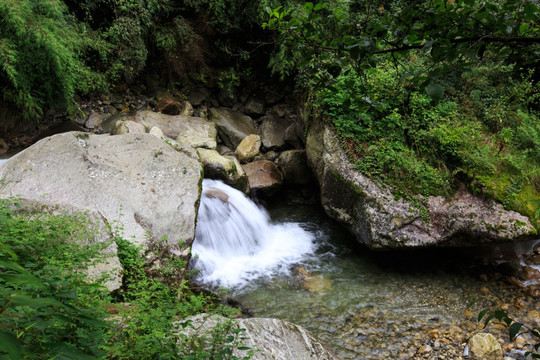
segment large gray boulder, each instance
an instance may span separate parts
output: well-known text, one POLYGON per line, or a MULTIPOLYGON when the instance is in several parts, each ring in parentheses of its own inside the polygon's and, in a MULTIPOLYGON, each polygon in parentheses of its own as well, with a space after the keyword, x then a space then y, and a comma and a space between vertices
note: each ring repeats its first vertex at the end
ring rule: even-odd
POLYGON ((216 144, 217 131, 214 124, 210 121, 202 118, 179 115, 168 115, 147 110, 127 113, 120 113, 111 117, 102 123, 103 130, 107 132, 124 133, 115 130, 130 121, 144 126, 146 132, 150 131, 153 127, 157 127, 161 129, 165 136, 195 147, 203 147, 212 149, 216 149, 216 144))
MULTIPOLYGON (((338 356, 328 347, 302 327, 286 321, 276 319, 264 318, 229 319, 216 315, 201 314, 187 319, 182 322, 190 321, 191 325, 180 332, 186 337, 193 338, 194 336, 206 338, 210 342, 213 335, 211 331, 221 324, 223 328, 229 329, 229 335, 233 334, 232 330, 245 329, 238 334, 240 344, 254 350, 253 360, 280 360, 284 359, 297 360, 339 360, 338 356)), ((232 355, 241 358, 247 355, 247 351, 235 348, 232 355)))
POLYGON ((307 158, 319 184, 322 205, 329 216, 344 224, 356 237, 359 242, 373 249, 384 249, 410 247, 443 246, 466 246, 489 242, 502 242, 524 239, 534 234, 535 230, 528 218, 512 211, 508 211, 496 202, 476 197, 464 190, 459 191, 452 198, 432 197, 425 199, 426 207, 422 207, 412 202, 394 198, 390 187, 383 188, 353 168, 338 141, 335 133, 315 119, 310 125, 306 142, 307 158))
POLYGON ((177 151, 157 137, 150 134, 98 135, 76 132, 69 132, 43 139, 0 165, 0 178, 6 182, 0 190, 0 197, 5 198, 15 196, 58 205, 62 207, 70 205, 85 210, 96 211, 117 231, 126 239, 142 247, 150 255, 160 250, 162 255, 189 257, 189 249, 194 237, 197 208, 202 177, 202 167, 196 152, 192 147, 184 145, 177 151))
POLYGON ((220 137, 225 145, 232 149, 236 149, 242 140, 247 136, 251 134, 257 134, 257 130, 256 125, 252 118, 244 114, 225 108, 210 108, 210 118, 216 125, 220 137))

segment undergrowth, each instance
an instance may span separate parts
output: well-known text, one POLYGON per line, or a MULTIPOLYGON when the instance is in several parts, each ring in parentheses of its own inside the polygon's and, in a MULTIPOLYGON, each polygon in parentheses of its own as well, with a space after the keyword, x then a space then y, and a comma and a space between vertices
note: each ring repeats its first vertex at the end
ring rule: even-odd
POLYGON ((426 196, 451 196, 462 184, 478 194, 498 200, 508 209, 515 210, 530 217, 538 230, 540 226, 540 123, 536 106, 540 98, 538 83, 534 84, 526 73, 517 78, 509 66, 488 61, 472 68, 457 81, 446 81, 443 86, 420 88, 415 86, 422 71, 422 60, 412 57, 406 65, 384 62, 360 75, 351 67, 330 81, 331 85, 311 94, 314 115, 330 120, 356 169, 378 181, 392 186, 397 196, 411 198, 419 194, 426 196))
MULTIPOLYGON (((202 313, 230 316, 235 310, 219 305, 213 296, 191 291, 185 281, 168 281, 158 269, 149 267, 139 248, 119 237, 114 238, 118 246, 118 254, 124 269, 123 288, 109 295, 104 287, 90 281, 84 273, 85 267, 101 260, 102 249, 110 244, 88 241, 96 234, 84 214, 68 215, 52 215, 39 211, 29 210, 24 203, 12 199, 0 201, 0 359, 237 359, 237 353, 244 354, 242 359, 249 359, 253 351, 241 344, 243 330, 230 320, 222 321, 208 334, 185 335, 185 330, 193 325, 187 317, 202 313)), ((174 262, 175 266, 184 267, 183 262, 174 262)))

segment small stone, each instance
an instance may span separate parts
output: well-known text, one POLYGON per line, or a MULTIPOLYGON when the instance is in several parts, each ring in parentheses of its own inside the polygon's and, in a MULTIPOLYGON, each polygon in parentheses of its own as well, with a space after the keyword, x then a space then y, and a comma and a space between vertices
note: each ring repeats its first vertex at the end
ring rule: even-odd
POLYGON ((497 340, 492 334, 486 333, 478 333, 471 337, 468 342, 470 352, 471 356, 475 359, 488 360, 499 360, 503 355, 503 351, 501 346, 497 340))
POLYGON ((149 133, 155 136, 160 138, 164 137, 164 133, 163 132, 159 127, 155 126, 154 126, 150 129, 149 133))
POLYGON ((418 349, 417 353, 420 355, 428 354, 432 352, 433 352, 433 348, 431 346, 427 345, 423 345, 418 349))
POLYGON ((241 163, 246 163, 252 160, 256 156, 258 155, 261 147, 261 139, 259 135, 251 134, 244 138, 240 143, 236 149, 235 154, 241 163))

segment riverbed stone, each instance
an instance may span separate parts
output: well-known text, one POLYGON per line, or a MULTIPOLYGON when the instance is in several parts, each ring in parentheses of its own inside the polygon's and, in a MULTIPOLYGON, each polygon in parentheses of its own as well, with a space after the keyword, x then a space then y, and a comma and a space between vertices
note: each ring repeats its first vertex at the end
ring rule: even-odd
POLYGON ((274 190, 279 187, 280 187, 283 182, 283 176, 273 161, 261 160, 243 165, 244 170, 248 178, 250 188, 254 190, 260 190, 267 191, 274 190))
POLYGON ((227 184, 243 192, 248 192, 248 179, 244 170, 236 158, 232 156, 222 156, 215 150, 201 148, 197 149, 200 159, 200 160, 204 167, 204 174, 205 178, 222 180, 227 184))
POLYGON ((181 151, 177 151, 160 139, 150 134, 96 135, 79 132, 68 132, 43 139, 0 165, 0 178, 5 179, 5 185, 0 190, 0 197, 4 198, 16 196, 54 204, 75 206, 82 209, 99 212, 116 231, 127 240, 142 247, 150 258, 154 249, 159 246, 163 254, 188 259, 190 246, 194 239, 196 215, 202 178, 202 167, 195 151, 191 146, 181 145, 181 151))
MULTIPOLYGON (((230 321, 229 332, 232 336, 232 329, 245 329, 241 334, 239 342, 249 348, 255 350, 252 360, 276 360, 280 359, 309 360, 339 360, 338 356, 327 346, 301 326, 283 320, 264 318, 228 319, 218 315, 201 314, 182 321, 190 321, 192 325, 179 331, 189 337, 196 335, 210 337, 211 331, 219 324, 226 324, 230 321)), ((246 350, 241 350, 233 348, 233 355, 240 358, 247 355, 246 350)))
POLYGON ((492 334, 486 333, 479 333, 474 335, 470 338, 468 342, 470 354, 473 359, 480 360, 497 360, 501 359, 503 355, 503 351, 501 346, 497 340, 492 334))
POLYGON ((236 149, 242 140, 247 136, 253 134, 257 134, 257 130, 256 125, 252 118, 242 113, 226 108, 210 108, 210 118, 216 125, 220 137, 225 145, 232 149, 236 149))
POLYGON ((254 157, 258 155, 260 150, 261 144, 261 139, 259 135, 251 134, 244 138, 240 143, 236 149, 235 154, 239 161, 245 163, 251 161, 254 157))
POLYGON ((307 136, 306 150, 308 161, 319 184, 321 202, 327 214, 347 227, 359 242, 373 249, 387 249, 435 246, 471 246, 483 243, 518 241, 532 238, 536 232, 528 218, 516 212, 505 210, 502 205, 490 200, 474 196, 465 189, 460 189, 452 198, 437 197, 417 198, 415 202, 396 198, 390 186, 382 187, 355 169, 342 148, 335 132, 318 120, 313 120, 310 124, 307 136))

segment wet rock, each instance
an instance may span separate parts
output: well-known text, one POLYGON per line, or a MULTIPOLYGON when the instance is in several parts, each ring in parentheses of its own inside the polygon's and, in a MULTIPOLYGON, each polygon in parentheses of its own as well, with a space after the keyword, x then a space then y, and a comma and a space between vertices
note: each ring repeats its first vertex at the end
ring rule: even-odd
POLYGON ((117 224, 122 230, 123 238, 149 251, 160 239, 166 239, 160 246, 173 257, 188 257, 188 248, 194 239, 195 225, 202 169, 198 156, 190 146, 183 146, 181 151, 177 151, 160 139, 150 134, 99 135, 77 132, 68 132, 44 139, 16 155, 0 166, 0 178, 7 180, 0 192, 2 198, 18 195, 24 198, 55 204, 72 206, 99 212, 109 224, 117 224), (182 239, 187 247, 180 247, 177 239, 182 239))
POLYGON ((473 359, 482 360, 498 360, 502 358, 503 354, 502 347, 494 336, 488 333, 478 333, 471 337, 468 342, 470 354, 473 359))
POLYGON ((196 150, 199 153, 200 159, 204 167, 204 173, 206 178, 222 180, 227 184, 243 192, 247 192, 248 188, 247 187, 248 181, 247 176, 242 167, 234 157, 229 157, 221 156, 216 150, 203 149, 201 148, 196 150))
MULTIPOLYGON (((231 320, 230 330, 239 328, 247 330, 242 333, 240 343, 255 350, 252 360, 274 360, 278 359, 311 360, 339 360, 338 356, 324 344, 300 326, 282 320, 259 318, 254 318, 227 320, 226 318, 216 315, 210 315, 203 314, 185 319, 192 322, 193 327, 186 328, 180 331, 188 336, 192 336, 196 330, 198 336, 205 335, 211 337, 211 332, 219 323, 224 324, 231 320)), ((243 350, 233 349, 233 355, 240 359, 247 355, 243 350)))
POLYGON ((308 165, 306 154, 305 150, 289 150, 281 153, 277 161, 277 164, 283 175, 285 183, 298 184, 307 184, 313 181, 313 178, 311 170, 308 165))
POLYGON ((261 140, 259 135, 251 134, 244 138, 240 143, 236 149, 235 154, 238 159, 241 163, 245 163, 251 161, 254 157, 258 155, 260 150, 261 144, 261 140))
POLYGON ((226 108, 210 108, 210 118, 216 125, 220 137, 225 145, 232 149, 236 149, 242 140, 247 136, 253 134, 257 134, 256 124, 249 116, 226 108))
POLYGON ((302 287, 311 292, 319 294, 325 293, 332 290, 332 284, 330 280, 326 278, 322 275, 318 275, 312 274, 308 272, 302 267, 297 267, 296 272, 300 278, 302 287))
POLYGON ((221 154, 219 155, 226 156, 234 156, 234 151, 232 150, 228 147, 224 145, 220 144, 218 146, 217 144, 216 151, 221 154))
POLYGON ((221 190, 212 188, 204 192, 203 195, 210 198, 216 198, 221 200, 222 202, 227 203, 229 198, 229 196, 221 190))
POLYGON ((272 162, 263 160, 250 163, 243 166, 248 178, 250 188, 256 190, 261 190, 266 191, 273 190, 280 186, 283 181, 283 177, 276 165, 272 162))

